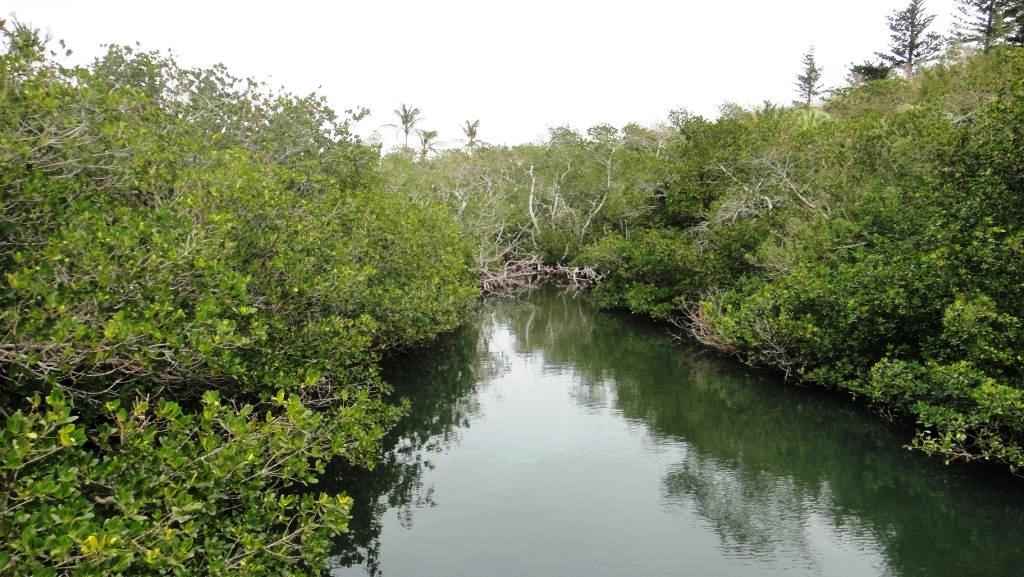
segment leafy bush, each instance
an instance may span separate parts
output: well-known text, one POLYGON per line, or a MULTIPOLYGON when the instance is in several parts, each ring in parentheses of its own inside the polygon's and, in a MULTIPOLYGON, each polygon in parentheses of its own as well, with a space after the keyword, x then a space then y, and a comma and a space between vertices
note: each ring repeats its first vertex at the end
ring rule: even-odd
POLYGON ((962 62, 936 67, 909 81, 896 79, 858 84, 837 92, 818 114, 769 106, 755 111, 732 110, 714 123, 681 115, 672 146, 690 154, 674 156, 679 176, 663 209, 668 216, 657 229, 633 231, 628 239, 612 236, 583 251, 578 262, 597 265, 607 276, 598 290, 604 303, 663 318, 683 315, 700 339, 741 355, 751 363, 776 367, 790 375, 867 396, 882 413, 918 423, 917 446, 950 459, 990 459, 1020 470, 1024 465, 1021 404, 1024 297, 1019 268, 1024 252, 1024 167, 1020 144, 1024 139, 1024 50, 998 49, 962 62), (690 206, 691 217, 679 217, 681 206, 690 206), (671 200, 696 198, 700 190, 704 203, 671 200), (673 239, 671 248, 650 239, 673 239))
POLYGON ((329 535, 346 528, 349 499, 309 495, 304 490, 329 459, 341 458, 372 467, 371 453, 399 410, 384 404, 377 362, 382 354, 454 328, 477 295, 470 249, 450 216, 378 190, 377 151, 349 134, 350 119, 340 121, 320 97, 270 93, 254 82, 234 78, 222 68, 186 70, 164 55, 115 46, 88 68, 58 65, 34 31, 15 23, 4 29, 5 48, 0 57, 0 157, 6 168, 0 174, 0 260, 5 288, 0 294, 0 378, 0 410, 5 418, 0 539, 10 545, 0 558, 4 574, 320 574, 329 535))
POLYGON ((140 402, 127 410, 114 400, 105 406, 106 422, 92 430, 79 424, 62 394, 54 390, 43 404, 36 396, 27 412, 14 412, 1 432, 0 467, 4 476, 0 533, 5 536, 5 551, 0 554, 0 572, 28 575, 98 575, 163 573, 217 575, 318 575, 332 534, 345 530, 352 501, 343 495, 299 494, 289 488, 313 481, 328 458, 344 457, 360 463, 372 463, 373 450, 384 432, 380 415, 389 423, 395 412, 364 396, 326 413, 313 412, 294 397, 279 396, 262 415, 250 404, 236 410, 222 404, 214 391, 205 393, 200 411, 187 413, 174 401, 140 402))

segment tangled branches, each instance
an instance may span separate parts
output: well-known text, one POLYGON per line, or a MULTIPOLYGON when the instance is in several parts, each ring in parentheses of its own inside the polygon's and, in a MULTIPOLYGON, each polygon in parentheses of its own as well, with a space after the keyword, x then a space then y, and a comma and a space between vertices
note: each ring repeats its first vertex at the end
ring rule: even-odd
POLYGON ((684 307, 683 314, 669 319, 671 324, 681 330, 683 334, 692 338, 704 346, 724 354, 738 356, 740 351, 716 333, 710 325, 707 315, 699 303, 692 303, 684 307))
POLYGON ((511 296, 521 291, 532 288, 541 283, 549 283, 578 290, 590 288, 600 280, 601 275, 591 267, 573 267, 560 264, 546 264, 539 257, 533 256, 527 259, 511 260, 505 261, 499 270, 481 270, 479 285, 482 293, 487 296, 511 296))

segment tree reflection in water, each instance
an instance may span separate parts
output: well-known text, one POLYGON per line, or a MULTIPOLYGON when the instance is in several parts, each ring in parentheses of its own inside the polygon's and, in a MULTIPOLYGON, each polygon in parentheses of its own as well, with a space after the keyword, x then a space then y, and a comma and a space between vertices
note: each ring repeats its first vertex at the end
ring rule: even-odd
POLYGON ((394 385, 393 397, 410 401, 410 410, 384 441, 377 466, 371 471, 338 463, 329 468, 322 485, 328 490, 348 493, 355 501, 349 531, 335 539, 335 553, 329 560, 330 569, 363 565, 370 576, 379 576, 380 535, 384 514, 393 509, 404 527, 410 527, 413 522, 413 511, 417 508, 435 506, 432 487, 422 485, 423 471, 434 467, 430 457, 458 444, 460 433, 480 411, 476 392, 490 381, 508 370, 509 360, 490 351, 493 323, 486 309, 481 309, 459 330, 438 340, 427 348, 408 352, 385 364, 385 378, 394 385))
POLYGON ((374 472, 335 471, 357 503, 351 532, 338 542, 337 566, 363 562, 371 575, 379 574, 379 536, 383 514, 393 508, 408 525, 416 508, 433 506, 430 488, 421 486, 422 471, 430 466, 430 456, 453 446, 479 410, 477 393, 488 381, 508 371, 509 361, 490 351, 490 338, 500 330, 511 330, 517 353, 539 355, 544 371, 572 375, 571 399, 584 411, 611 411, 646 432, 647 443, 669 448, 680 456, 661 481, 664 508, 690 512, 717 535, 723 555, 737 558, 802 560, 813 572, 815 560, 812 550, 826 537, 878 551, 889 573, 903 576, 946 575, 1017 575, 1024 552, 1024 488, 1016 480, 975 468, 949 467, 899 447, 908 440, 907 432, 888 427, 863 407, 828 391, 793 386, 673 341, 663 329, 619 315, 598 312, 587 298, 542 291, 518 301, 499 301, 484 306, 469 327, 437 346, 402 359, 390 376, 412 403, 412 412, 397 428, 379 467, 374 472))
POLYGON ((757 373, 673 341, 662 328, 617 315, 596 313, 588 299, 536 295, 528 314, 508 315, 520 346, 541 350, 549 367, 571 367, 577 374, 575 398, 587 408, 611 404, 628 420, 642 424, 657 442, 679 442, 685 456, 663 480, 666 506, 693 507, 717 532, 727 553, 743 557, 765 555, 783 548, 799 552, 808 550, 809 518, 825 522, 845 539, 878 542, 896 575, 934 575, 938 568, 948 575, 1017 575, 1024 556, 1024 485, 1001 472, 945 466, 918 453, 900 450, 910 436, 873 417, 866 408, 828 391, 781 384, 776 377, 757 373))

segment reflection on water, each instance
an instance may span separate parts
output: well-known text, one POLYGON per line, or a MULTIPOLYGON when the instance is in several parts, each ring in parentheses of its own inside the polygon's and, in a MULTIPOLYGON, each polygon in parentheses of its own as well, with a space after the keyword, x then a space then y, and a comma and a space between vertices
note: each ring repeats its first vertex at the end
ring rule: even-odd
POLYGON ((489 302, 466 328, 437 346, 398 361, 388 374, 400 394, 412 400, 412 411, 393 434, 378 469, 371 471, 332 470, 338 490, 347 490, 357 501, 351 531, 338 541, 331 574, 400 577, 432 575, 888 575, 901 576, 1020 575, 1024 560, 1024 485, 1002 473, 949 467, 900 448, 907 434, 888 428, 861 407, 826 392, 789 386, 672 341, 661 329, 596 310, 586 298, 539 291, 520 301, 489 302))

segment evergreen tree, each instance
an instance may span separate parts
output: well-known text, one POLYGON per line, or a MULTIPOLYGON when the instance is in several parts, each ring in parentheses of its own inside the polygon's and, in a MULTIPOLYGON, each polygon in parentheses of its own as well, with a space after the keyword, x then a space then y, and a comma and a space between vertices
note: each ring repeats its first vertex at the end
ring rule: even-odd
POLYGON ((821 94, 822 90, 821 79, 822 73, 822 69, 818 67, 816 63, 814 46, 812 46, 802 59, 803 68, 801 74, 798 75, 795 84, 801 100, 806 106, 810 106, 815 98, 821 94))
POLYGON ((902 67, 908 79, 920 65, 936 57, 942 46, 942 37, 936 33, 928 31, 936 16, 925 13, 923 0, 911 0, 907 7, 902 10, 894 11, 888 18, 891 42, 888 52, 875 53, 884 61, 894 67, 902 67))
POLYGON ((1016 46, 1024 46, 1024 0, 1006 0, 1006 9, 1005 9, 1007 33, 1007 42, 1016 46))
POLYGON ((860 83, 886 79, 891 71, 892 67, 879 62, 872 62, 867 60, 860 64, 851 64, 849 70, 851 83, 860 83))
POLYGON ((957 38, 967 43, 979 44, 986 53, 994 45, 1004 42, 1011 32, 1011 22, 1008 12, 1013 2, 1006 0, 958 0, 959 15, 956 22, 954 33, 957 38))

